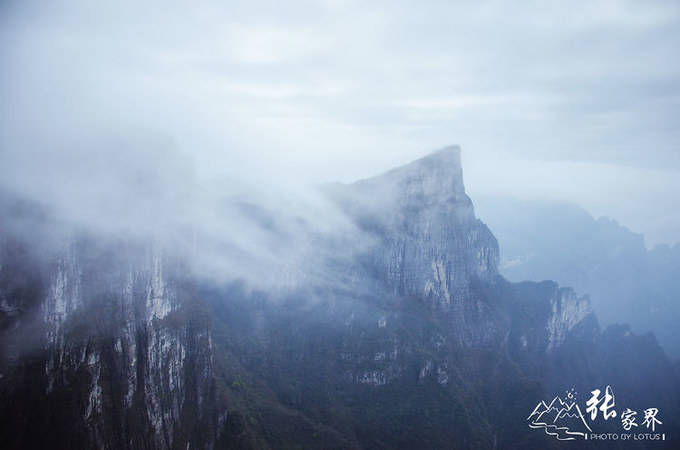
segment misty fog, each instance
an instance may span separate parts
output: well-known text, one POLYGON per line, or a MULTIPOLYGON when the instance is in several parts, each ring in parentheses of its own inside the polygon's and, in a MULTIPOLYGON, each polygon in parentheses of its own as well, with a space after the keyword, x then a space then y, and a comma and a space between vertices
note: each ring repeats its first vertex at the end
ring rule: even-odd
MULTIPOLYGON (((222 283, 238 279, 263 289, 295 288, 307 284, 344 284, 332 264, 353 259, 377 238, 359 227, 334 197, 338 186, 387 171, 451 143, 461 143, 467 193, 481 205, 476 214, 499 236, 504 274, 514 280, 551 278, 595 296, 596 309, 605 323, 631 320, 598 302, 598 296, 618 298, 622 295, 598 294, 598 280, 584 281, 577 268, 590 266, 598 242, 577 256, 559 243, 577 241, 590 232, 583 228, 577 240, 562 232, 571 219, 561 205, 577 205, 595 218, 606 215, 641 235, 635 251, 680 241, 680 165, 677 129, 680 69, 677 60, 680 7, 667 1, 643 6, 624 1, 512 6, 499 2, 473 6, 456 2, 434 2, 417 14, 403 2, 369 6, 352 1, 295 2, 284 7, 270 1, 224 5, 208 1, 187 9, 178 4, 122 2, 96 6, 77 0, 62 4, 5 2, 0 12, 0 53, 4 68, 0 81, 0 187, 3 191, 3 223, 40 248, 62 245, 73 233, 155 242, 190 256, 195 276, 222 283), (513 206, 538 201, 546 207, 513 221, 513 206), (554 264, 525 260, 535 253, 556 256, 554 264), (526 263, 512 272, 507 264, 519 258, 526 263), (500 195, 507 199, 500 204, 487 201, 500 195)), ((386 188, 368 197, 372 210, 389 213, 395 195, 386 188)), ((607 259, 606 244, 598 252, 607 259)))
POLYGON ((597 216, 607 215, 644 234, 647 246, 680 241, 678 133, 677 129, 680 67, 677 62, 680 8, 674 1, 641 5, 628 1, 510 5, 502 1, 474 5, 435 1, 416 13, 403 2, 367 5, 350 0, 232 3, 200 2, 189 8, 166 2, 98 4, 77 0, 62 2, 4 2, 0 8, 0 56, 2 60, 0 122, 2 182, 8 189, 57 206, 67 216, 76 208, 90 224, 110 215, 102 225, 113 227, 180 208, 167 199, 149 208, 134 191, 137 175, 122 181, 111 167, 139 164, 164 173, 157 175, 169 200, 189 194, 172 192, 185 187, 175 180, 194 176, 199 186, 214 186, 216 178, 273 191, 299 191, 307 185, 337 181, 349 182, 385 171, 452 143, 462 144, 467 187, 472 197, 502 193, 516 198, 571 201, 597 216), (147 153, 148 144, 125 145, 139 135, 163 136, 169 143, 147 153), (116 155, 102 159, 97 152, 107 148, 116 155))
POLYGON ((619 448, 598 436, 635 436, 635 448, 680 448, 680 201, 680 3, 674 0, 490 1, 317 0, 171 1, 0 0, 0 442, 8 448, 245 448, 558 448, 561 440, 584 440, 587 448, 619 448), (619 414, 638 415, 634 431, 614 411, 613 389, 619 414))

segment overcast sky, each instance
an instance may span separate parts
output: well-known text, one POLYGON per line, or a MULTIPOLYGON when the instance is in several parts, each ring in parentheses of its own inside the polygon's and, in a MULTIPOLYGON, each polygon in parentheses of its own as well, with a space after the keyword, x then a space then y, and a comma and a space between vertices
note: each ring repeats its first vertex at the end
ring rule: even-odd
POLYGON ((157 1, 0 1, 0 127, 3 153, 19 152, 26 136, 61 139, 141 126, 168 133, 194 159, 199 179, 225 175, 274 183, 347 182, 381 172, 449 144, 461 144, 467 188, 471 196, 495 193, 576 201, 596 216, 607 215, 646 235, 647 244, 680 242, 680 3, 676 1, 496 1, 492 2, 319 0, 203 2, 157 1))

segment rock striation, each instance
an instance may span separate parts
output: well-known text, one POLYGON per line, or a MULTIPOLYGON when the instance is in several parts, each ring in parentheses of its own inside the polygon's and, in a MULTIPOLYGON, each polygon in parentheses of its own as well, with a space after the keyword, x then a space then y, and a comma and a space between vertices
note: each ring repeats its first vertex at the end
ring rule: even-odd
POLYGON ((0 372, 0 391, 3 440, 13 448, 186 448, 210 448, 215 438, 212 337, 208 321, 189 315, 195 296, 192 281, 186 278, 186 266, 179 256, 162 244, 134 243, 89 236, 71 237, 55 242, 49 254, 32 255, 29 244, 11 236, 5 236, 0 247, 3 263, 0 269, 0 315, 3 327, 0 372), (188 434, 191 429, 203 431, 188 434))

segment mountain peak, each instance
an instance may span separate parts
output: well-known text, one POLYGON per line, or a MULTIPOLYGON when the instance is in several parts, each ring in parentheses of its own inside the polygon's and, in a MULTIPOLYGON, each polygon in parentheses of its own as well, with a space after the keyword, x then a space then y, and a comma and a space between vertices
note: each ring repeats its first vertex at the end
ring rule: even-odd
POLYGON ((461 166, 461 149, 459 145, 450 145, 434 151, 423 157, 413 162, 414 163, 428 163, 432 162, 443 163, 453 166, 461 166))
MULTIPOLYGON (((436 151, 410 163, 377 176, 353 183, 337 196, 359 225, 380 238, 382 245, 376 248, 371 258, 375 262, 377 275, 397 296, 414 295, 427 299, 431 307, 453 313, 460 313, 456 320, 460 323, 475 322, 474 312, 467 316, 461 311, 473 304, 471 285, 473 279, 490 279, 497 276, 499 256, 497 241, 487 227, 475 217, 472 202, 465 192, 462 171, 460 146, 449 146, 436 151)), ((460 335, 461 339, 472 345, 480 344, 486 337, 460 335)))
POLYGON ((414 171, 426 170, 435 173, 448 173, 452 175, 462 174, 461 149, 459 145, 453 145, 447 147, 441 148, 407 164, 388 171, 385 175, 393 174, 406 173, 414 171))
POLYGON ((461 160, 461 150, 459 146, 448 146, 433 152, 408 164, 393 169, 380 175, 359 181, 353 184, 355 188, 362 190, 386 190, 394 194, 401 200, 414 199, 419 202, 427 198, 426 203, 437 202, 454 202, 465 198, 465 193, 461 160))

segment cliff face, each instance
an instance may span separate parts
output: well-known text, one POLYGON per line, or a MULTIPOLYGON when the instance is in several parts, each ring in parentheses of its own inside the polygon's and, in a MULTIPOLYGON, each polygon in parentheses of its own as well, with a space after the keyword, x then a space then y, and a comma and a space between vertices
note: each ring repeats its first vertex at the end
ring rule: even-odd
POLYGON ((498 277, 499 250, 497 241, 487 227, 475 217, 473 205, 464 188, 459 147, 447 147, 412 163, 376 177, 360 181, 335 190, 335 195, 348 213, 371 240, 360 259, 363 263, 359 272, 371 277, 394 296, 423 298, 429 308, 446 314, 459 332, 459 337, 470 345, 482 345, 491 338, 495 325, 486 305, 471 287, 476 283, 491 282, 498 277))
POLYGON ((187 314, 196 298, 191 280, 186 278, 183 260, 167 246, 90 236, 59 238, 53 241, 49 251, 37 253, 34 246, 13 234, 2 238, 0 277, 0 315, 3 327, 0 372, 1 417, 3 441, 17 448, 186 448, 210 448, 215 438, 213 357, 209 321, 187 314), (186 433, 193 428, 203 433, 186 433))
POLYGON ((400 296, 413 295, 424 296, 435 307, 445 311, 455 310, 470 300, 470 279, 490 280, 498 275, 499 251, 497 241, 487 227, 475 217, 472 202, 465 192, 463 183, 460 148, 448 147, 403 167, 391 171, 381 176, 358 182, 348 187, 354 204, 349 208, 366 231, 377 233, 381 241, 380 246, 374 250, 373 262, 379 277, 387 283, 395 294, 400 296))
MULTIPOLYGON (((680 425, 680 379, 651 335, 638 336, 623 327, 601 331, 587 298, 551 282, 509 283, 498 274, 498 243, 487 227, 477 219, 463 185, 459 148, 447 148, 406 166, 350 185, 337 185, 325 191, 334 209, 341 211, 343 228, 314 228, 313 221, 288 220, 260 205, 249 205, 246 212, 256 219, 239 222, 259 227, 249 248, 264 250, 254 241, 274 245, 277 267, 288 267, 285 254, 295 261, 295 282, 276 287, 247 284, 263 278, 223 283, 200 277, 178 239, 121 238, 114 234, 94 234, 66 227, 64 232, 39 211, 6 209, 8 217, 28 216, 2 227, 0 246, 0 438, 12 448, 285 448, 557 448, 557 441, 528 427, 525 419, 539 402, 573 387, 582 393, 609 385, 615 386, 618 398, 637 408, 658 407, 668 430, 680 425)), ((240 255, 217 268, 238 266, 240 255)), ((668 435, 671 449, 678 437, 668 435)))
MULTIPOLYGON (((458 148, 447 148, 406 166, 354 184, 331 186, 329 193, 361 231, 354 249, 332 267, 349 283, 341 286, 317 286, 277 295, 278 303, 262 303, 261 297, 235 287, 227 292, 216 290, 206 293, 224 334, 220 333, 221 346, 232 349, 243 368, 225 370, 228 377, 266 385, 276 392, 280 407, 299 411, 308 422, 323 424, 313 432, 329 447, 530 448, 549 448, 558 444, 544 435, 537 435, 523 421, 541 398, 572 388, 585 393, 601 385, 614 384, 620 396, 635 405, 653 401, 673 417, 678 417, 679 379, 656 343, 643 336, 600 330, 587 298, 552 282, 511 284, 498 275, 498 244, 488 228, 475 217, 472 203, 464 191, 458 148), (634 383, 644 371, 655 370, 655 387, 643 393, 634 383)), ((272 412, 261 405, 235 413, 260 417, 272 412)), ((275 421, 259 425, 256 419, 254 428, 276 429, 275 421)), ((256 395, 241 387, 233 395, 256 395)))

